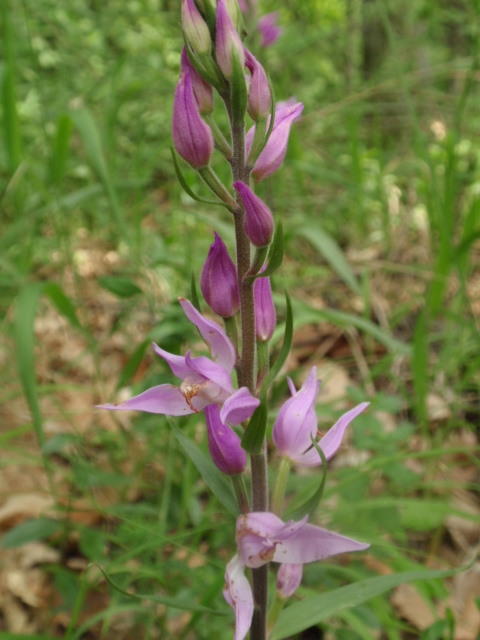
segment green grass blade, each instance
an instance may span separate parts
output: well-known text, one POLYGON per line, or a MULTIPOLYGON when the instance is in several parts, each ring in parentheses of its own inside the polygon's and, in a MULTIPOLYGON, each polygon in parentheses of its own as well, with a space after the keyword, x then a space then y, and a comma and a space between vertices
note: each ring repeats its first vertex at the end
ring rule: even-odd
POLYGON ((271 636, 271 640, 282 640, 337 614, 340 610, 358 605, 379 595, 401 584, 421 580, 430 580, 449 577, 463 570, 463 569, 438 571, 422 570, 406 572, 367 579, 302 600, 291 605, 282 611, 271 636))
POLYGON ((109 201, 113 217, 120 230, 124 232, 124 224, 113 183, 111 179, 103 150, 100 136, 96 125, 88 109, 71 111, 71 117, 81 137, 89 163, 99 178, 102 183, 109 201))
POLYGON ((14 323, 14 337, 16 345, 15 351, 18 369, 22 386, 32 417, 33 424, 39 444, 43 446, 44 442, 43 421, 38 400, 35 367, 35 346, 34 323, 38 301, 44 287, 44 283, 31 283, 23 288, 17 299, 14 323))
POLYGON ((214 494, 227 510, 231 514, 235 517, 238 515, 238 508, 232 486, 226 475, 222 473, 194 442, 185 436, 180 429, 171 423, 176 437, 179 443, 185 452, 190 458, 205 482, 214 494))
POLYGON ((10 6, 8 0, 4 0, 0 5, 3 28, 3 49, 5 64, 3 68, 1 88, 1 98, 3 113, 4 137, 8 171, 12 175, 20 163, 21 159, 21 143, 19 119, 16 104, 14 53, 13 46, 13 31, 10 20, 10 6))
POLYGON ((73 127, 73 122, 71 117, 67 114, 63 114, 58 118, 55 136, 53 143, 50 167, 50 177, 54 185, 58 188, 62 181, 65 174, 69 150, 69 145, 73 127))
POLYGON ((357 295, 361 295, 361 288, 351 268, 342 251, 332 236, 319 227, 309 224, 308 227, 299 229, 299 234, 303 236, 314 248, 318 250, 336 273, 350 288, 357 295))

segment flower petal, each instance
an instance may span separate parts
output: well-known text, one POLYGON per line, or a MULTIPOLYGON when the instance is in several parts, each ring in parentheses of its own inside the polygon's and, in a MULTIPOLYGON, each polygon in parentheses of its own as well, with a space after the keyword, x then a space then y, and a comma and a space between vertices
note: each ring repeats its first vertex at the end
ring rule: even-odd
POLYGON ((275 562, 294 564, 303 564, 318 561, 341 553, 358 551, 366 549, 369 545, 313 525, 305 524, 300 528, 291 536, 277 544, 272 559, 275 562))
POLYGON ((223 366, 229 373, 233 370, 236 358, 234 348, 223 329, 216 323, 204 317, 189 301, 184 298, 179 298, 180 303, 185 314, 190 321, 197 327, 205 341, 209 346, 213 360, 217 361, 219 365, 223 366))
POLYGON ((317 431, 317 422, 315 412, 315 401, 318 390, 318 383, 316 379, 316 368, 312 367, 309 375, 299 390, 283 404, 279 412, 273 428, 273 439, 280 455, 293 458, 302 454, 311 446, 310 436, 315 436, 317 431))
POLYGON ((156 354, 165 360, 169 366, 173 374, 177 377, 183 380, 186 377, 191 374, 191 371, 185 362, 185 357, 183 356, 175 355, 168 352, 159 347, 156 343, 152 343, 152 346, 156 354))
POLYGON ((224 590, 224 596, 229 605, 234 609, 236 621, 236 626, 234 640, 243 640, 247 634, 250 628, 254 609, 253 596, 249 582, 244 573, 244 566, 238 555, 235 555, 227 565, 225 574, 226 584, 224 590))
POLYGON ((237 425, 244 421, 249 419, 260 403, 259 399, 254 397, 246 387, 242 387, 235 392, 235 393, 225 400, 220 412, 220 417, 223 423, 226 424, 237 425))
POLYGON ((295 592, 301 583, 303 572, 303 564, 292 564, 284 563, 278 568, 276 584, 279 596, 284 599, 291 597, 295 592))
POLYGON ((217 404, 211 404, 204 409, 206 419, 209 451, 213 461, 222 472, 229 475, 234 475, 242 473, 245 469, 247 462, 247 456, 246 451, 242 448, 240 439, 230 426, 221 421, 219 409, 217 404))
POLYGON ((153 387, 121 404, 108 404, 100 405, 96 408, 112 410, 137 410, 155 414, 161 414, 175 416, 187 415, 193 413, 181 391, 178 387, 168 384, 153 387))
POLYGON ((224 367, 211 360, 207 357, 201 356, 193 359, 188 351, 185 357, 185 359, 187 365, 193 373, 201 376, 208 381, 210 381, 219 387, 214 396, 209 395, 211 402, 223 402, 227 397, 233 393, 233 387, 230 373, 226 371, 224 367))
POLYGON ((324 453, 327 460, 329 460, 337 451, 341 444, 345 430, 353 419, 355 418, 369 406, 369 402, 363 402, 341 416, 337 421, 321 439, 319 445, 324 453))

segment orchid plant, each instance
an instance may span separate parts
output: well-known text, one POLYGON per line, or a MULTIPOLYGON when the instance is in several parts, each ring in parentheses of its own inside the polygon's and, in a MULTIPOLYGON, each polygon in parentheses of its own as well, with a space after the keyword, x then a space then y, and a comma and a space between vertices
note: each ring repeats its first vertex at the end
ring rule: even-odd
MULTIPOLYGON (((207 183, 216 203, 227 208, 236 232, 236 259, 234 263, 226 245, 217 231, 202 270, 199 285, 208 308, 223 320, 223 325, 203 315, 194 303, 180 297, 180 304, 188 320, 195 325, 208 347, 212 357, 171 354, 154 344, 152 349, 167 363, 180 385, 163 384, 147 390, 121 404, 104 404, 101 408, 113 410, 136 410, 173 416, 204 413, 211 460, 222 473, 232 477, 238 500, 239 513, 236 525, 236 553, 226 568, 224 597, 236 614, 235 640, 243 640, 250 630, 250 640, 265 640, 281 603, 293 595, 301 581, 303 565, 342 553, 367 549, 366 544, 308 523, 308 514, 297 520, 282 520, 288 475, 292 468, 324 466, 339 448, 347 426, 368 406, 365 402, 346 412, 322 438, 318 439, 315 405, 319 387, 314 367, 298 391, 289 379, 290 396, 280 408, 274 422, 270 447, 266 437, 269 391, 285 360, 291 344, 291 309, 287 299, 287 326, 282 349, 274 361, 268 347, 277 324, 270 280, 271 274, 280 266, 283 255, 282 231, 266 203, 255 193, 254 186, 278 170, 286 155, 290 128, 302 114, 303 104, 290 100, 276 105, 266 71, 241 40, 244 32, 242 13, 254 10, 254 0, 213 0, 182 0, 181 21, 185 45, 181 56, 180 75, 174 98, 172 130, 175 152, 207 183), (231 166, 232 184, 222 184, 211 165, 215 150, 231 166), (268 565, 278 563, 275 598, 268 617, 268 565), (275 449, 279 462, 272 497, 268 488, 267 457, 275 449), (222 102, 230 123, 228 135, 223 132, 212 115, 222 102), (247 495, 242 477, 250 473, 251 496, 247 495), (253 124, 246 130, 247 113, 253 124)), ((273 16, 264 16, 263 44, 270 44, 278 35, 273 16)), ((179 179, 192 197, 202 200, 188 188, 175 153, 174 160, 179 179)))

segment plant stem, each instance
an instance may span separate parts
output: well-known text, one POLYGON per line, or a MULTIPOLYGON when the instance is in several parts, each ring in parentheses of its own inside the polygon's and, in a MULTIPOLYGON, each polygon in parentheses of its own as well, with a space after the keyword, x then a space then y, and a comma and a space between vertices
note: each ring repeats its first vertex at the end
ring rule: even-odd
MULTIPOLYGON (((239 386, 246 386, 254 395, 256 390, 255 377, 255 353, 256 345, 253 288, 253 281, 245 277, 250 268, 250 244, 243 227, 244 207, 237 193, 238 208, 234 215, 237 253, 237 273, 240 295, 242 330, 242 340, 239 373, 239 386)), ((268 596, 268 565, 252 570, 252 587, 255 605, 250 636, 251 640, 265 640, 268 596)), ((268 489, 266 441, 264 441, 260 453, 251 455, 252 491, 252 511, 268 511, 268 489)), ((245 151, 245 124, 231 120, 233 153, 231 164, 234 181, 240 180, 247 184, 249 183, 249 170, 246 164, 245 151)))

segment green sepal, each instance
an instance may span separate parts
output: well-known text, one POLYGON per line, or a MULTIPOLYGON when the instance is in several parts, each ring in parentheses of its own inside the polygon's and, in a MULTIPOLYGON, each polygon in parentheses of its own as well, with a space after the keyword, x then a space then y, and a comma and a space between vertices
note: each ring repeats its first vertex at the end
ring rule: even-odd
POLYGON ((267 258, 267 262, 265 270, 249 277, 253 279, 260 277, 265 277, 269 276, 277 270, 282 265, 284 254, 284 247, 283 226, 281 222, 277 223, 272 243, 270 245, 267 258))
POLYGON ((254 454, 258 454, 261 450, 265 435, 266 429, 268 410, 266 396, 264 393, 261 397, 260 404, 255 411, 252 416, 246 430, 243 435, 241 443, 243 448, 249 453, 254 454))
POLYGON ((236 51, 233 51, 232 58, 232 75, 230 79, 230 94, 232 113, 232 119, 233 123, 238 124, 244 123, 246 110, 247 106, 248 96, 245 76, 243 67, 236 51))
POLYGON ((194 193, 188 185, 184 177, 179 164, 175 150, 171 146, 171 152, 175 170, 177 178, 181 186, 188 195, 193 199, 204 204, 228 207, 223 201, 217 200, 212 200, 201 197, 194 193))
POLYGON ((269 387, 281 369, 287 358, 292 344, 293 336, 293 314, 290 295, 285 290, 286 306, 286 315, 284 336, 282 346, 275 360, 272 364, 265 383, 265 388, 269 387))
POLYGON ((195 274, 192 270, 191 277, 190 296, 190 300, 194 307, 201 313, 200 302, 198 295, 198 292, 196 278, 195 274))
POLYGON ((313 495, 302 504, 291 510, 287 510, 287 515, 288 519, 298 520, 311 513, 316 509, 323 495, 326 482, 327 472, 327 461, 323 451, 312 435, 311 438, 312 444, 319 454, 322 462, 321 470, 322 474, 319 485, 313 495))

